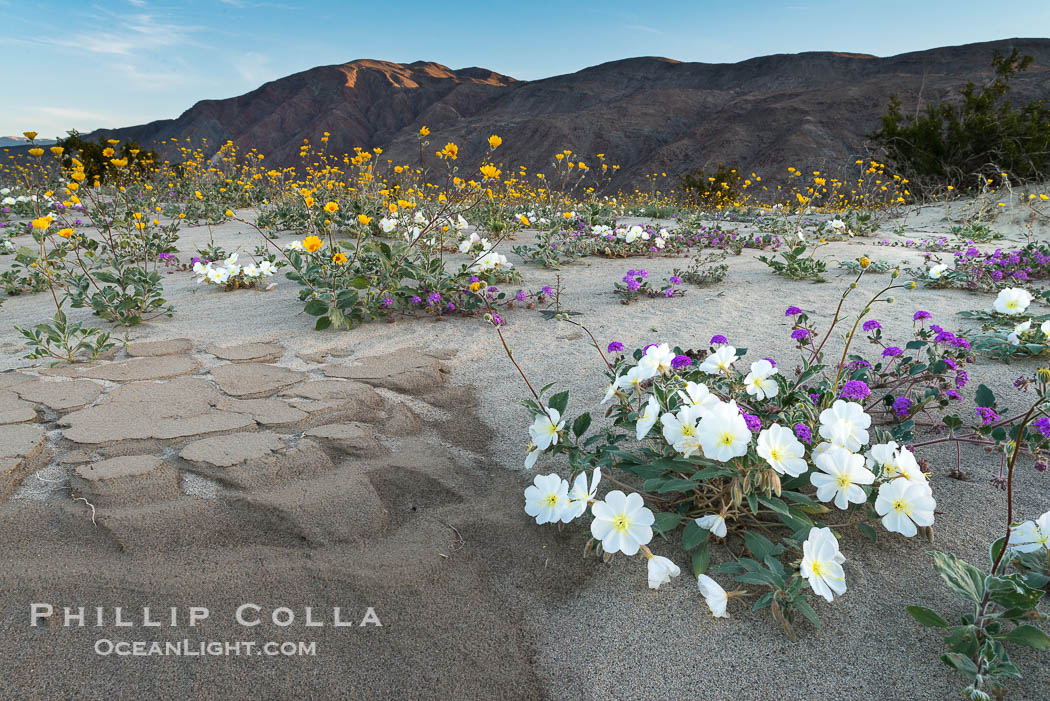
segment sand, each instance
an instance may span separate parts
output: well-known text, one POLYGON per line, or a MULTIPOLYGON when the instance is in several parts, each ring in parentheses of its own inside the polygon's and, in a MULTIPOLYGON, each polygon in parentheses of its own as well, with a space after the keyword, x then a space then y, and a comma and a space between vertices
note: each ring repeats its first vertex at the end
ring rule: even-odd
MULTIPOLYGON (((420 319, 371 324, 348 332, 314 333, 289 280, 270 291, 219 292, 176 272, 164 280, 177 315, 128 330, 130 341, 191 340, 143 348, 138 358, 181 358, 132 369, 154 375, 176 365, 175 382, 227 382, 236 392, 229 401, 299 401, 300 414, 273 416, 271 405, 209 404, 192 411, 214 433, 171 437, 146 420, 148 434, 108 445, 89 442, 95 413, 77 416, 80 444, 62 436, 59 418, 103 405, 114 391, 141 376, 112 366, 131 358, 120 351, 95 382, 105 389, 87 408, 41 409, 46 444, 0 512, 0 697, 302 698, 741 699, 797 698, 870 699, 956 698, 963 681, 938 660, 944 649, 937 633, 914 624, 903 607, 914 602, 956 617, 964 612, 930 567, 929 542, 889 536, 874 545, 854 530, 843 539, 849 593, 833 605, 817 604, 823 627, 801 626, 799 642, 787 640, 769 616, 732 603, 730 620, 712 619, 687 574, 656 591, 647 589, 642 558, 584 559, 585 529, 538 526, 522 512, 522 491, 534 476, 522 469, 528 417, 517 403, 528 394, 492 329, 477 319, 420 319), (110 487, 115 498, 95 514, 65 488, 78 465, 124 454, 158 455, 183 471, 180 493, 173 496, 169 479, 142 500, 124 500, 142 476, 118 471, 110 487), (209 607, 212 616, 199 628, 29 626, 32 602, 128 610, 209 607), (100 640, 316 641, 316 656, 124 657, 95 655, 93 647, 100 640), (210 437, 240 446, 248 463, 201 465, 179 456, 189 443, 210 437), (233 612, 245 602, 294 609, 298 622, 290 627, 237 625, 233 612), (357 623, 371 606, 383 626, 301 627, 305 606, 331 621, 334 606, 357 623), (304 374, 266 371, 261 399, 227 363, 271 364, 304 374), (243 431, 272 433, 277 439, 236 440, 243 431), (320 426, 351 423, 358 427, 314 431, 320 426), (225 350, 245 343, 278 345, 225 350), (343 395, 347 383, 366 386, 343 395)), ((830 282, 817 285, 775 277, 751 250, 729 260, 730 278, 711 288, 690 287, 684 298, 620 305, 611 288, 628 268, 646 267, 657 278, 684 264, 684 259, 588 259, 553 272, 521 264, 528 290, 562 279, 563 303, 604 343, 616 339, 631 348, 658 340, 698 348, 719 332, 756 357, 770 356, 790 365, 795 355, 783 309, 794 303, 826 321, 849 276, 831 264, 830 282)), ((925 449, 938 506, 935 547, 984 565, 987 545, 1000 534, 1005 495, 988 484, 999 460, 964 447, 965 482, 948 477, 955 449, 925 449)), ((595 406, 603 386, 599 358, 580 330, 521 307, 506 313, 505 335, 535 385, 556 382, 571 393, 570 413, 595 406)), ((991 295, 919 288, 875 312, 891 338, 908 335, 914 309, 928 309, 949 330, 960 326, 959 310, 991 307, 991 295)), ((50 313, 45 295, 8 299, 0 310, 0 369, 29 368, 13 325, 31 325, 50 313)), ((919 265, 915 250, 877 246, 901 220, 890 220, 882 234, 824 248, 831 261, 861 256, 919 265)), ((1012 657, 1026 676, 1011 686, 1011 699, 1050 697, 1046 656, 1021 648, 1012 657)), ((981 358, 970 374, 1019 406, 1026 399, 1009 385, 1038 361, 1002 364, 981 358)), ((1031 518, 1050 508, 1049 481, 1026 462, 1017 474, 1016 510, 1031 518)), ((947 232, 942 208, 914 210, 904 222, 907 238, 947 232)), ((258 243, 242 225, 216 227, 216 242, 248 252, 258 243)), ((651 547, 690 571, 679 546, 656 539, 651 547)), ((187 229, 178 245, 186 253, 207 241, 206 229, 187 229)), ((544 456, 534 471, 565 471, 567 465, 544 456)), ((1003 221, 1003 230, 1019 241, 1022 227, 1003 221)))

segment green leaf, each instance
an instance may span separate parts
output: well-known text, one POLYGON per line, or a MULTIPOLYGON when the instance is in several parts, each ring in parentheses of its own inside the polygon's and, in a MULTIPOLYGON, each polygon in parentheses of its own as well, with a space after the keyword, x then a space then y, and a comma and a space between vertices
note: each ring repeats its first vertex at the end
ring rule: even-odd
POLYGON ((710 551, 709 544, 705 542, 701 544, 699 548, 692 554, 692 565, 694 577, 698 577, 701 574, 706 572, 710 562, 710 551))
POLYGON ((798 598, 794 603, 794 607, 803 614, 803 615, 815 628, 820 628, 821 626, 819 618, 814 610, 806 600, 802 598, 798 598))
POLYGON ((588 429, 591 423, 591 417, 589 413, 583 413, 574 420, 572 427, 573 434, 578 438, 582 436, 588 429))
POLYGON ((695 519, 689 519, 686 523, 683 529, 683 547, 687 550, 691 550, 699 545, 706 543, 710 535, 710 531, 697 525, 695 519))
POLYGON ((681 515, 675 513, 665 512, 657 512, 655 515, 655 520, 652 526, 653 531, 657 533, 662 534, 672 530, 679 525, 682 519, 681 515))
POLYGON ((907 612, 919 623, 923 626, 945 628, 949 627, 949 623, 936 612, 926 607, 915 605, 905 607, 907 612))
POLYGON ((952 652, 941 656, 942 661, 949 666, 954 668, 964 675, 968 679, 972 681, 976 678, 978 670, 975 664, 970 658, 958 653, 952 652))
POLYGON ((569 394, 567 390, 553 395, 548 401, 548 407, 557 410, 560 416, 564 414, 567 406, 569 394))
POLYGON ((866 523, 858 523, 858 529, 867 537, 874 543, 878 543, 878 535, 876 531, 873 527, 866 523))
POLYGON ((748 551, 758 559, 763 560, 768 557, 778 555, 784 551, 784 547, 776 545, 760 534, 752 531, 745 531, 743 535, 748 551))
POLYGON ((317 319, 315 326, 315 330, 320 331, 328 329, 332 323, 331 318, 327 316, 322 316, 317 319))
POLYGON ((1020 644, 1038 650, 1045 650, 1050 649, 1050 637, 1041 629, 1031 625, 1021 625, 1014 628, 1000 639, 1020 644))
POLYGON ((990 408, 994 406, 996 400, 993 392, 985 384, 980 384, 976 392, 975 398, 977 406, 983 408, 990 408))
POLYGON ((984 584, 985 576, 980 570, 966 562, 958 559, 954 555, 938 552, 933 552, 934 564, 935 569, 949 588, 961 596, 975 603, 980 602, 985 592, 984 584))
POLYGON ((327 303, 321 300, 313 299, 307 303, 304 309, 305 313, 314 316, 320 316, 327 313, 329 307, 327 303))

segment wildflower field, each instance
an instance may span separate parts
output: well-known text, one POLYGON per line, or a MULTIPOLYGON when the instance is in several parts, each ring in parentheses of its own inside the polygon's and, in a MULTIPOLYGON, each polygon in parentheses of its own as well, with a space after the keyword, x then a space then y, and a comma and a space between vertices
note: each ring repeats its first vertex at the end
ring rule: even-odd
MULTIPOLYGON (((16 572, 42 553, 55 563, 18 576, 44 589, 79 586, 101 600, 116 590, 145 591, 163 562, 200 579, 171 589, 171 597, 236 596, 260 576, 279 598, 297 590, 327 602, 340 585, 392 622, 347 643, 323 628, 323 644, 371 662, 369 681, 406 696, 450 672, 465 695, 498 684, 552 696, 767 698, 773 689, 798 698, 1046 698, 1050 579, 1050 285, 1050 191, 991 173, 965 194, 952 187, 918 196, 880 161, 857 160, 834 174, 792 167, 783 173, 735 173, 691 190, 663 172, 628 190, 612 186, 616 154, 555 153, 542 173, 501 162, 499 135, 483 135, 485 158, 467 164, 456 144, 421 126, 417 161, 393 164, 379 149, 329 154, 326 134, 302 146, 297 167, 275 167, 258 151, 185 144, 173 161, 112 140, 97 163, 61 146, 37 146, 0 162, 0 485, 4 552, 16 572)), ((78 642, 55 636, 42 661, 75 655, 78 642)), ((206 676, 218 689, 254 672, 239 663, 230 677, 206 676)))

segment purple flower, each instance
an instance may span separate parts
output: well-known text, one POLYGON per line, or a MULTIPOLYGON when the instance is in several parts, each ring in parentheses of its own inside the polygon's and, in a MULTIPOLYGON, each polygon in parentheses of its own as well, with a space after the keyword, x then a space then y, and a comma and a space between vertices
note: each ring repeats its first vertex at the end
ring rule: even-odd
POLYGON ((665 298, 670 298, 674 296, 675 290, 672 288, 667 288, 663 293, 665 298))
POLYGON ((955 383, 957 388, 962 389, 967 384, 968 380, 968 375, 966 371, 960 371, 956 377, 955 383))
POLYGON ((865 321, 862 327, 863 331, 867 332, 871 332, 882 328, 880 323, 876 320, 869 320, 865 321))
POLYGON ((692 363, 692 359, 685 355, 676 355, 671 362, 671 368, 678 370, 689 367, 692 363))
POLYGON ((935 338, 935 343, 939 343, 954 344, 957 340, 954 334, 946 331, 940 331, 935 338))
POLYGON ((844 399, 862 400, 869 396, 871 392, 869 388, 865 382, 858 380, 854 380, 846 382, 842 387, 839 396, 844 399))
POLYGON ((433 304, 437 304, 441 302, 441 294, 435 292, 428 295, 428 299, 429 303, 433 304))
POLYGON ((383 307, 389 307, 393 305, 394 304, 394 300, 388 297, 384 297, 381 303, 383 307))
POLYGON ((492 318, 492 322, 495 326, 499 326, 505 323, 498 313, 493 313, 492 318))
POLYGON ((725 336, 720 334, 717 334, 712 337, 710 341, 710 345, 723 345, 728 344, 728 340, 725 336))
POLYGON ((811 442, 812 437, 811 430, 804 424, 800 423, 794 425, 793 429, 795 434, 799 440, 807 444, 811 442))
POLYGON ((932 316, 929 311, 919 310, 914 313, 913 317, 913 321, 918 321, 931 318, 932 316))
POLYGON ((785 316, 794 316, 798 315, 802 313, 802 310, 796 306, 792 306, 787 308, 785 312, 785 316))
POLYGON ((451 312, 456 310, 456 306, 452 302, 448 302, 446 306, 447 311, 451 312))
POLYGON ((541 293, 547 296, 552 296, 555 294, 554 293, 553 289, 549 286, 543 286, 545 287, 541 288, 541 293))
POLYGON ((820 394, 818 393, 809 393, 809 397, 810 397, 813 404, 816 405, 819 403, 820 398, 820 394))
POLYGON ((625 346, 620 342, 614 341, 608 344, 607 348, 607 352, 611 353, 615 353, 622 352, 625 346))
POLYGON ((524 302, 527 298, 527 293, 523 290, 519 290, 516 295, 515 299, 520 302, 524 302))
POLYGON ((748 429, 753 432, 761 430, 761 420, 756 416, 745 413, 741 413, 744 419, 748 429))
POLYGON ((898 417, 903 418, 909 415, 912 405, 911 400, 905 396, 899 396, 894 401, 892 405, 893 410, 895 411, 898 417))
POLYGON ((953 347, 961 348, 967 350, 971 349, 970 342, 966 339, 961 337, 957 337, 952 343, 953 347))
POLYGON ((975 412, 978 417, 982 420, 982 424, 986 426, 990 425, 998 421, 999 417, 997 413, 990 408, 978 407, 975 412))
POLYGON ((795 340, 801 342, 805 342, 809 335, 809 331, 803 328, 799 328, 791 332, 790 337, 795 340))
POLYGON ((682 282, 680 277, 675 275, 673 275, 669 277, 669 282, 673 285, 678 285, 682 282))
POLYGON ((945 390, 945 396, 950 400, 961 400, 962 398, 960 394, 957 391, 949 389, 950 390, 945 390))
POLYGON ((769 362, 773 368, 776 368, 776 363, 774 359, 766 357, 768 358, 763 358, 763 360, 765 360, 769 362))
POLYGON ((628 291, 633 292, 640 290, 641 284, 637 280, 633 278, 626 279, 628 291))
POLYGON ((903 354, 903 350, 895 346, 891 346, 884 349, 882 353, 882 357, 886 358, 890 358, 899 356, 903 354))
POLYGON ((422 302, 423 300, 418 296, 413 296, 409 301, 413 304, 418 304, 422 302))
POLYGON ((1035 420, 1032 425, 1039 433, 1045 437, 1050 436, 1050 417, 1042 417, 1035 420))

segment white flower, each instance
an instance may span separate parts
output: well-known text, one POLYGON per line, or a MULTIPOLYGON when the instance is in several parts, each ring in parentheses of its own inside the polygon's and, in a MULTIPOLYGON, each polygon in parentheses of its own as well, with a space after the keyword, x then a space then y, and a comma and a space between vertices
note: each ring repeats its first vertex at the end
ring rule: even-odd
POLYGON ((639 365, 632 368, 619 379, 620 387, 640 390, 640 384, 653 377, 653 368, 649 366, 644 367, 639 365))
POLYGON ((640 441, 646 437, 659 417, 660 406, 655 397, 651 395, 646 405, 639 414, 636 425, 636 439, 640 441))
POLYGON ((843 221, 836 218, 829 221, 829 226, 833 229, 837 231, 843 231, 846 227, 846 223, 843 221))
POLYGON ((528 487, 524 492, 526 501, 525 510, 527 515, 535 517, 537 524, 553 523, 560 520, 564 509, 568 507, 568 482, 555 474, 549 475, 537 475, 534 480, 534 484, 528 487))
POLYGON ((422 212, 418 211, 414 214, 413 221, 417 224, 424 225, 428 223, 422 212))
POLYGON ((224 267, 230 268, 237 267, 238 259, 238 253, 235 252, 228 257, 223 263, 224 267))
POLYGON ((699 407, 705 411, 721 403, 720 399, 715 395, 710 392, 706 384, 687 381, 685 390, 680 390, 678 394, 684 402, 691 406, 699 407))
POLYGON ((542 451, 540 450, 530 441, 527 447, 527 453, 524 465, 525 469, 528 470, 532 469, 537 461, 539 456, 542 451))
POLYGON ((860 404, 839 399, 835 401, 831 408, 823 410, 820 415, 820 422, 819 435, 835 445, 844 447, 851 451, 856 451, 869 440, 867 429, 871 423, 871 417, 864 412, 860 404))
POLYGON ((808 467, 804 457, 804 446, 795 436, 791 429, 774 423, 759 433, 756 448, 757 454, 766 461, 777 473, 798 476, 806 472, 808 467))
POLYGON ((601 542, 605 552, 612 554, 619 552, 629 556, 636 554, 641 546, 651 541, 653 533, 651 527, 655 520, 653 513, 643 505, 643 498, 637 492, 626 495, 617 489, 607 493, 604 501, 597 501, 591 506, 594 519, 591 524, 591 532, 593 537, 601 542))
POLYGON ((930 526, 934 521, 934 509, 936 505, 927 484, 912 482, 902 477, 881 485, 875 504, 876 513, 883 517, 882 522, 887 531, 900 533, 906 537, 913 537, 917 532, 916 526, 930 526))
POLYGON ((562 515, 563 522, 567 523, 584 514, 590 502, 595 499, 598 485, 601 479, 601 468, 594 468, 589 486, 586 472, 582 472, 575 478, 572 488, 568 493, 569 505, 562 515))
POLYGON ((872 484, 875 479, 874 474, 864 466, 864 457, 850 452, 844 448, 835 446, 828 449, 814 459, 815 465, 821 471, 811 473, 810 480, 817 489, 816 495, 819 500, 825 502, 833 500, 836 507, 840 509, 847 509, 850 503, 863 504, 867 499, 867 495, 859 485, 872 484))
POLYGON ((729 370, 736 357, 736 350, 733 346, 726 344, 718 347, 713 353, 709 354, 699 366, 699 370, 709 374, 718 374, 729 370))
POLYGON ((385 233, 389 233, 393 231, 397 226, 397 222, 396 218, 389 218, 383 217, 380 221, 380 226, 381 230, 385 233))
POLYGON ((461 231, 469 226, 469 223, 464 218, 461 214, 457 216, 457 220, 455 224, 456 229, 461 231))
POLYGON ((931 267, 928 272, 930 279, 939 279, 948 268, 948 265, 944 264, 938 264, 931 267))
POLYGON ((463 239, 460 243, 458 248, 459 252, 465 254, 469 252, 473 244, 473 242, 469 239, 463 239))
POLYGON ((680 568, 667 558, 660 556, 652 556, 648 561, 647 567, 648 575, 648 587, 654 589, 658 589, 661 585, 669 582, 672 577, 676 577, 680 575, 680 568))
POLYGON ((746 454, 751 435, 744 418, 740 414, 734 400, 727 404, 723 403, 708 410, 700 421, 697 431, 699 441, 705 457, 721 462, 726 462, 731 459, 746 454))
POLYGON ((1033 552, 1042 548, 1050 548, 1050 510, 1034 521, 1029 520, 1020 524, 1011 531, 1008 543, 1010 547, 1019 552, 1024 553, 1033 552))
POLYGON ((555 409, 548 406, 546 415, 536 415, 534 422, 529 428, 529 433, 534 445, 540 450, 545 450, 552 445, 556 445, 558 441, 558 433, 564 426, 564 421, 560 421, 560 413, 555 409))
POLYGON ((845 594, 846 586, 842 564, 844 559, 839 550, 837 540, 828 528, 814 528, 810 530, 808 538, 803 544, 803 557, 800 568, 800 575, 807 580, 814 593, 832 602, 835 595, 845 594))
POLYGON ((228 274, 226 270, 222 268, 213 268, 209 267, 206 272, 207 280, 214 284, 221 285, 225 284, 228 277, 228 274))
POLYGON ((617 377, 607 386, 605 394, 601 402, 603 404, 609 401, 615 394, 618 389, 619 389, 620 377, 617 377))
POLYGON ((764 359, 751 363, 751 372, 745 377, 744 382, 747 394, 756 397, 759 401, 777 396, 779 389, 776 381, 771 377, 778 372, 769 360, 764 359))
POLYGON ((726 611, 728 599, 726 591, 714 580, 705 574, 698 575, 698 587, 713 616, 727 618, 730 617, 726 611))
POLYGON ((1007 337, 1009 342, 1013 345, 1019 345, 1020 341, 1020 335, 1029 331, 1031 327, 1031 321, 1030 319, 1015 326, 1012 332, 1007 337))
POLYGON ((659 345, 652 345, 648 347, 643 357, 639 363, 639 366, 652 373, 651 376, 658 374, 666 374, 671 371, 671 363, 676 356, 670 349, 668 344, 664 343, 659 345))
POLYGON ((697 420, 703 410, 699 407, 693 406, 687 406, 680 409, 677 415, 668 412, 661 415, 662 434, 666 442, 685 457, 689 457, 699 452, 700 444, 698 437, 697 420))
POLYGON ((720 514, 709 514, 695 520, 696 525, 710 532, 717 537, 724 538, 727 534, 727 528, 724 516, 720 514))
POLYGON ((899 471, 897 453, 899 446, 894 440, 886 443, 874 444, 869 450, 866 459, 866 466, 870 469, 877 467, 881 467, 883 476, 888 478, 895 477, 899 471))
POLYGON ((1040 330, 1050 339, 1050 320, 1046 320, 1048 321, 1044 321, 1040 327, 1040 330))
POLYGON ((1031 294, 1022 288, 1007 288, 1000 291, 992 306, 996 312, 1007 315, 1016 315, 1024 313, 1033 298, 1031 294))
POLYGON ((272 276, 276 271, 276 266, 270 261, 265 259, 259 263, 259 270, 260 274, 266 277, 272 276))
POLYGON ((260 276, 260 271, 258 267, 254 264, 250 264, 242 269, 243 274, 248 278, 254 278, 260 276))

